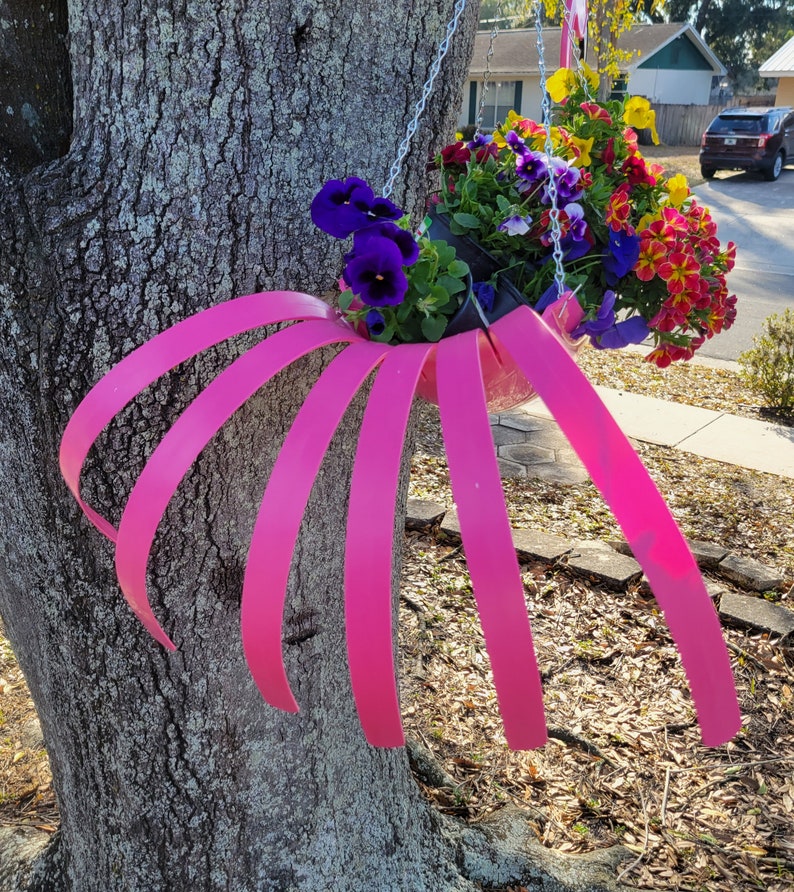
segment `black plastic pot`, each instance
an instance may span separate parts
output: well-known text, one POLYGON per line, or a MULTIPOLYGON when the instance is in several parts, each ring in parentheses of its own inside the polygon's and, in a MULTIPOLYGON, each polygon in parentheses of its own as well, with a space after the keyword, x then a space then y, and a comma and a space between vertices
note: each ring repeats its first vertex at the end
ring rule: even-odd
MULTIPOLYGON (((499 274, 496 281, 494 301, 491 309, 487 311, 483 310, 470 291, 467 299, 450 321, 444 335, 446 337, 479 327, 485 329, 491 324, 521 305, 532 306, 505 274, 499 274)), ((502 265, 493 256, 469 237, 455 234, 451 231, 448 216, 431 210, 431 223, 427 234, 432 239, 443 240, 456 249, 457 257, 469 265, 473 282, 489 281, 502 265)))

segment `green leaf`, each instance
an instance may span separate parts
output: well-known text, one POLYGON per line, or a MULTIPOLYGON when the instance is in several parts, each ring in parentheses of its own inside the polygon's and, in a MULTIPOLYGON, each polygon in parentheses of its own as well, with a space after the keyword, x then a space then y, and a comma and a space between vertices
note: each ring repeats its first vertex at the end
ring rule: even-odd
POLYGON ((453 295, 465 290, 466 288, 466 284, 458 278, 454 278, 446 275, 441 275, 437 281, 437 285, 445 290, 448 294, 453 295))
POLYGON ((341 293, 338 300, 340 309, 346 311, 349 309, 354 297, 353 292, 348 289, 341 293))
POLYGON ((432 289, 428 297, 424 302, 424 306, 430 311, 436 311, 446 306, 451 301, 450 293, 443 287, 439 285, 435 285, 432 289))
POLYGON ((445 331, 447 324, 447 318, 442 316, 438 317, 431 316, 423 319, 421 324, 422 332, 426 339, 431 342, 435 342, 439 340, 445 331))
POLYGON ((458 212, 453 215, 454 222, 459 226, 465 229, 477 229, 480 225, 480 218, 468 213, 458 212))
POLYGON ((445 242, 437 243, 439 245, 437 254, 439 266, 442 268, 447 268, 456 258, 456 253, 454 248, 445 242))
POLYGON ((467 263, 459 259, 455 259, 447 268, 448 274, 453 277, 462 278, 466 277, 469 273, 469 267, 467 263))

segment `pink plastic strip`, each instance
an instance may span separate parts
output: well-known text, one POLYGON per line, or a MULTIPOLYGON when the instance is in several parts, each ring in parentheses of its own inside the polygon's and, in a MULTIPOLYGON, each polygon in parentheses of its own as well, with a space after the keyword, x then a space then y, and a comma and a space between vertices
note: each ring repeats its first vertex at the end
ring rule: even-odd
POLYGON ((327 367, 306 399, 282 445, 263 497, 252 537, 243 585, 242 611, 242 635, 244 648, 252 675, 264 698, 275 707, 294 712, 298 707, 288 683, 283 661, 281 641, 285 595, 291 562, 301 522, 311 489, 331 440, 352 398, 367 376, 389 350, 389 346, 361 340, 350 346, 327 367))
POLYGON ((741 721, 729 659, 717 617, 698 568, 685 541, 660 493, 626 438, 582 372, 551 331, 534 312, 522 306, 490 329, 523 369, 578 454, 617 519, 662 608, 688 678, 705 746, 717 746, 729 740, 740 728, 741 721))
POLYGON ((565 12, 562 23, 560 53, 560 68, 573 68, 573 34, 578 39, 583 39, 586 33, 588 12, 587 7, 587 0, 565 0, 565 12))
POLYGON ((168 371, 201 351, 235 335, 258 327, 284 321, 302 319, 334 319, 334 310, 318 298, 297 292, 276 291, 259 293, 237 298, 202 311, 173 326, 142 345, 118 363, 95 385, 78 406, 67 425, 62 438, 60 453, 61 473, 86 516, 108 539, 115 540, 116 531, 112 524, 85 502, 80 496, 80 475, 89 450, 107 424, 140 392, 168 371))
POLYGON ((437 364, 438 392, 443 435, 446 448, 453 494, 457 507, 465 552, 494 677, 494 681, 508 743, 514 750, 540 747, 547 739, 539 672, 536 662, 522 581, 510 530, 486 407, 478 347, 478 332, 471 331, 441 341, 438 345, 437 364))
POLYGON ((362 424, 351 483, 345 555, 345 585, 348 652, 352 687, 363 730, 370 744, 387 748, 404 744, 393 659, 392 602, 391 580, 396 498, 405 434, 414 393, 421 369, 432 348, 430 344, 402 345, 388 354, 374 382, 362 424))
POLYGON ((124 596, 147 630, 162 644, 173 649, 173 645, 153 615, 147 596, 146 569, 155 534, 167 506, 191 465, 209 441, 240 406, 277 373, 300 357, 317 348, 328 344, 357 338, 350 328, 327 320, 303 322, 276 334, 247 351, 214 379, 183 412, 152 454, 131 491, 119 525, 116 554, 116 572, 124 596))

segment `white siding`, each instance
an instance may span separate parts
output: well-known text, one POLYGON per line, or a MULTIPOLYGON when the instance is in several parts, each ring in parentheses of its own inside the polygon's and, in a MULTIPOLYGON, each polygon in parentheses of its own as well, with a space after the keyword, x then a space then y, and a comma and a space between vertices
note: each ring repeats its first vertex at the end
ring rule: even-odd
POLYGON ((628 83, 628 94, 647 97, 652 103, 681 105, 686 104, 707 105, 710 99, 712 72, 685 70, 678 71, 667 69, 637 69, 630 72, 628 83))

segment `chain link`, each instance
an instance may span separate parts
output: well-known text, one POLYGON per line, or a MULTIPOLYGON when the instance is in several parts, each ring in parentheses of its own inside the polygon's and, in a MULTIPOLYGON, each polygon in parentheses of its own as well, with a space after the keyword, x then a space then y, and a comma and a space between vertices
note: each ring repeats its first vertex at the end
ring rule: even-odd
POLYGON ((466 5, 466 0, 456 0, 453 17, 447 25, 445 36, 439 45, 437 55, 431 67, 426 81, 423 87, 421 96, 414 109, 414 115, 407 128, 406 134, 398 148, 396 159, 390 169, 389 176, 382 192, 383 197, 389 197, 392 192, 397 178, 400 174, 403 162, 408 153, 411 140, 417 129, 420 120, 432 91, 436 79, 440 71, 441 64, 449 49, 450 41, 458 26, 466 5))
MULTIPOLYGON (((535 21, 537 36, 538 61, 540 77, 542 121, 546 133, 545 142, 545 150, 550 163, 553 154, 554 146, 552 141, 551 102, 546 87, 547 80, 545 62, 544 47, 541 18, 542 14, 542 1, 538 0, 535 7, 535 21)), ((552 231, 553 257, 555 265, 555 278, 558 294, 562 294, 565 289, 565 276, 563 264, 563 252, 561 244, 562 237, 558 199, 557 185, 551 165, 549 163, 549 177, 548 190, 551 207, 550 216, 552 231)))
POLYGON ((476 127, 475 131, 475 135, 481 134, 482 122, 491 73, 491 64, 494 53, 494 44, 499 32, 499 19, 501 15, 502 0, 498 0, 494 12, 494 21, 490 35, 489 45, 486 57, 485 68, 483 72, 482 89, 480 101, 477 116, 475 122, 476 127))

